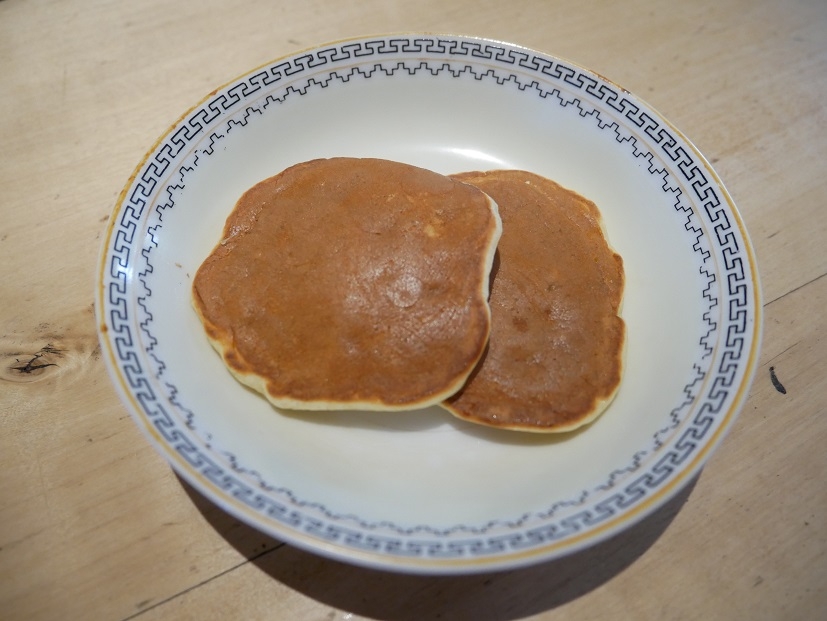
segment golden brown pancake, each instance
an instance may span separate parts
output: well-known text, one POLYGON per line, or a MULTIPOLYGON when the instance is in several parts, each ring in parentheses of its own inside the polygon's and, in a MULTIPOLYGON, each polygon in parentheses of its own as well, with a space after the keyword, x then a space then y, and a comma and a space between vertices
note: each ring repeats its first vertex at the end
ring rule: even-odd
POLYGON ((593 203, 547 179, 528 172, 511 170, 457 174, 452 177, 480 188, 497 202, 503 227, 490 297, 492 326, 488 349, 464 388, 442 405, 461 419, 495 427, 542 432, 567 432, 591 421, 602 412, 615 395, 621 380, 626 325, 618 315, 624 287, 623 259, 611 250, 603 233, 599 211, 593 203))
POLYGON ((263 393, 276 406, 294 409, 353 409, 404 410, 438 403, 460 388, 482 354, 490 331, 490 312, 487 302, 490 271, 501 227, 495 204, 480 190, 430 171, 399 163, 376 159, 333 158, 301 163, 261 182, 242 195, 225 224, 223 238, 195 274, 192 300, 213 346, 222 354, 225 364, 240 381, 263 393))

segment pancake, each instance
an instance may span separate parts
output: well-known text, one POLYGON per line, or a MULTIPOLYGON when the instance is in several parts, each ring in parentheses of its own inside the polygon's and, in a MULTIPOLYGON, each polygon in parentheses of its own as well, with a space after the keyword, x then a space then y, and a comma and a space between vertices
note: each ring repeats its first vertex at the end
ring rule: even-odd
POLYGON ((496 204, 480 190, 430 171, 404 164, 378 159, 334 158, 303 162, 255 185, 242 195, 226 222, 222 239, 196 272, 191 298, 209 339, 235 377, 281 408, 312 410, 348 409, 409 410, 438 403, 460 389, 483 352, 490 332, 489 275, 501 229, 496 204))
POLYGON ((612 400, 620 384, 625 342, 625 323, 618 315, 624 286, 623 259, 610 248, 603 232, 600 214, 595 204, 543 177, 523 171, 501 171, 464 173, 451 176, 482 189, 497 202, 503 227, 490 297, 492 328, 487 351, 464 388, 442 405, 459 418, 493 427, 540 432, 569 432, 594 420, 612 400))

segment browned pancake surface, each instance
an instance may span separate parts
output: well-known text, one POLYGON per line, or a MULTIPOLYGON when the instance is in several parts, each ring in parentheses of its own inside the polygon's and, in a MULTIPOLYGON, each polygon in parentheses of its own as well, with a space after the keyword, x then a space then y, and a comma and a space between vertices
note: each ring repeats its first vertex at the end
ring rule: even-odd
POLYGON ((256 185, 242 196, 225 224, 224 238, 198 270, 193 284, 193 302, 211 340, 236 378, 265 394, 277 406, 305 409, 408 409, 436 403, 454 393, 463 383, 483 352, 491 325, 487 301, 489 273, 501 227, 495 205, 480 190, 418 167, 377 159, 333 158, 302 163, 256 185))
POLYGON ((488 350, 464 388, 443 405, 458 417, 496 427, 534 431, 568 431, 595 419, 613 398, 621 379, 626 326, 618 314, 625 282, 621 257, 611 250, 603 234, 599 211, 593 203, 547 179, 524 171, 494 171, 487 173, 465 173, 452 176, 480 188, 497 202, 503 226, 490 299, 492 326, 488 350))

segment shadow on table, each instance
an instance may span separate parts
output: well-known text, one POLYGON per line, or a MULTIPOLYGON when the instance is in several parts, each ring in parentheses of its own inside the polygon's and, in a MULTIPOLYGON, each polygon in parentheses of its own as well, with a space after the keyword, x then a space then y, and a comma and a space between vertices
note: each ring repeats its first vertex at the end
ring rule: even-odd
POLYGON ((216 531, 260 569, 281 583, 325 605, 348 612, 384 621, 471 618, 482 621, 507 621, 537 614, 565 604, 586 594, 612 579, 642 556, 664 532, 688 499, 697 481, 697 475, 669 502, 637 524, 618 535, 583 551, 555 560, 520 569, 462 576, 422 576, 401 574, 358 567, 320 557, 285 544, 241 523, 217 507, 181 479, 182 485, 196 506, 216 531))

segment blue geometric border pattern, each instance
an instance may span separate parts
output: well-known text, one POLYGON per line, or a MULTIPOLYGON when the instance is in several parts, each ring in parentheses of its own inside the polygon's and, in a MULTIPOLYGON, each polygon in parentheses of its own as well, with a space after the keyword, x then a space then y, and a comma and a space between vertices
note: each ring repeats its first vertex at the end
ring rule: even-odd
POLYGON ((254 511, 288 527, 345 547, 393 555, 433 558, 479 557, 529 549, 573 536, 617 516, 655 492, 679 472, 705 442, 736 391, 748 348, 750 318, 747 313, 753 286, 739 246, 740 234, 716 185, 674 131, 619 88, 583 70, 521 48, 479 40, 444 37, 407 37, 402 36, 347 42, 288 58, 255 72, 219 92, 188 115, 156 149, 136 177, 124 201, 109 250, 106 301, 109 335, 120 371, 146 419, 181 458, 208 481, 254 511), (541 516, 548 523, 500 535, 479 536, 496 526, 519 527, 524 520, 441 531, 425 527, 404 528, 360 522, 355 516, 339 516, 293 497, 289 491, 270 488, 263 480, 251 486, 240 477, 257 479, 227 455, 229 470, 197 445, 165 407, 164 402, 184 410, 191 430, 192 414, 177 402, 177 389, 167 384, 173 396, 156 394, 151 378, 164 373, 164 362, 153 356, 152 316, 144 301, 152 294, 149 284, 154 236, 166 210, 174 207, 173 191, 160 185, 174 172, 183 186, 187 171, 198 165, 198 157, 210 156, 216 142, 232 129, 273 105, 336 81, 345 83, 354 77, 393 76, 396 72, 471 76, 528 92, 594 119, 599 129, 614 132, 616 141, 626 143, 635 155, 649 161, 648 172, 662 179, 664 191, 673 195, 675 210, 686 214, 685 230, 696 239, 693 247, 699 259, 701 277, 706 281, 704 321, 708 330, 699 343, 703 365, 696 365, 685 389, 686 400, 672 412, 670 425, 655 436, 656 461, 635 477, 642 455, 637 453, 629 467, 614 473, 603 487, 602 501, 585 507, 585 497, 558 504, 584 508, 553 520, 557 507, 551 507, 541 516), (158 217, 157 224, 148 231, 148 241, 135 238, 152 208, 158 217), (143 292, 130 291, 129 281, 137 263, 144 267, 138 276, 143 292), (711 239, 704 239, 704 228, 687 202, 701 206, 711 239), (610 115, 621 117, 638 129, 635 136, 626 134, 610 115), (131 299, 141 308, 142 322, 129 315, 131 299), (308 507, 329 516, 330 520, 315 519, 301 510, 308 507), (657 161, 669 162, 680 177, 676 182, 657 161), (396 530, 398 537, 369 532, 378 528, 396 530), (691 421, 684 420, 684 413, 700 399, 691 421), (668 442, 662 439, 680 426, 680 436, 668 442), (156 367, 149 369, 141 361, 148 352, 156 367), (142 352, 135 326, 142 332, 147 349, 142 352), (345 518, 358 523, 354 528, 338 523, 345 518), (457 529, 476 536, 457 539, 457 529), (718 325, 715 311, 720 306, 723 326, 718 325), (272 491, 280 492, 285 502, 274 500, 272 491), (199 140, 208 147, 192 151, 199 140), (313 76, 302 83, 298 78, 307 73, 313 76), (724 338, 716 337, 722 327, 726 330, 724 338), (681 188, 687 188, 693 195, 685 197, 681 188))

